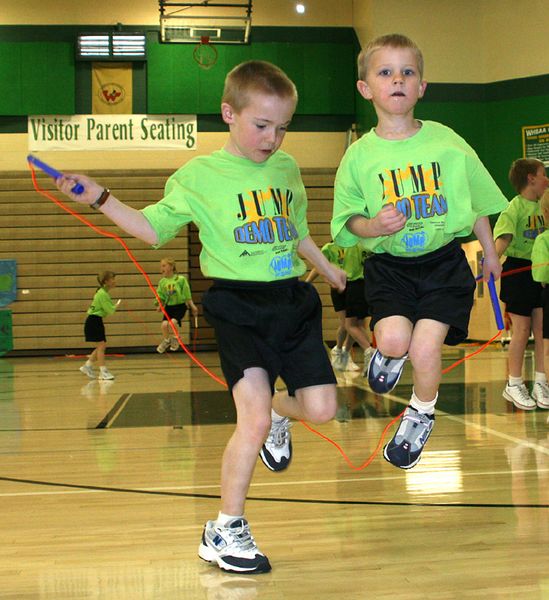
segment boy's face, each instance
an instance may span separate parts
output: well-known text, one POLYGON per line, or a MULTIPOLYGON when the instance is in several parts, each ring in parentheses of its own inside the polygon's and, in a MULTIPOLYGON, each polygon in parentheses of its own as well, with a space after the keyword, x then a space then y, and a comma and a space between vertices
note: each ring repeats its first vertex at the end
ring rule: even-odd
POLYGON ((528 179, 534 190, 535 194, 538 199, 542 196, 549 185, 549 178, 547 177, 546 170, 541 164, 535 175, 529 175, 528 179))
POLYGON ((160 266, 161 273, 165 275, 166 274, 170 273, 171 269, 171 264, 165 261, 161 261, 160 266))
POLYGON ((237 156, 244 157, 257 163, 262 163, 278 150, 284 138, 288 126, 295 110, 295 101, 292 97, 282 98, 274 95, 259 93, 251 93, 249 103, 238 113, 227 103, 222 104, 222 119, 230 126, 230 137, 224 149, 230 153, 237 156))
POLYGON ((357 87, 362 96, 367 99, 372 100, 377 110, 387 115, 404 115, 412 111, 419 98, 423 97, 427 83, 421 80, 415 52, 409 48, 382 47, 374 52, 371 56, 368 64, 366 80, 357 82, 357 87))

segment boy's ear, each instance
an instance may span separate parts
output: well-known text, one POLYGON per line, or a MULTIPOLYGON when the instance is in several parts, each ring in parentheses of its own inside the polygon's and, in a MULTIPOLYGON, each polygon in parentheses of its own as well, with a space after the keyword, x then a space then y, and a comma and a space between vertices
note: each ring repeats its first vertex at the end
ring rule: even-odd
POLYGON ((420 82, 420 86, 419 93, 418 97, 421 98, 423 97, 427 86, 427 81, 423 80, 420 82))
POLYGON ((227 103, 223 102, 221 105, 221 114, 223 121, 227 124, 232 124, 234 121, 234 116, 235 112, 231 105, 227 103))
POLYGON ((369 88, 368 84, 366 82, 362 80, 358 80, 356 85, 357 85, 358 92, 359 92, 361 96, 368 100, 372 100, 372 95, 369 88))

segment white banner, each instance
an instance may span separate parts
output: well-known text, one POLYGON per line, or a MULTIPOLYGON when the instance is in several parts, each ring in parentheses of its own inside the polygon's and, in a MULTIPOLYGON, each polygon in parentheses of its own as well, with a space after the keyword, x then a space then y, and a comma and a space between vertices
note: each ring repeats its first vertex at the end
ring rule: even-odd
POLYGON ((196 115, 56 115, 28 116, 28 151, 65 150, 160 150, 167 149, 196 150, 197 126, 196 115))

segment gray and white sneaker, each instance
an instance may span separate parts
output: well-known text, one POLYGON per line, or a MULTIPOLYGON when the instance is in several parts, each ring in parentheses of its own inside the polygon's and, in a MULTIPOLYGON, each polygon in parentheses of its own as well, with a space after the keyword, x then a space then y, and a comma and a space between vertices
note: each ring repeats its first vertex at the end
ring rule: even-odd
POLYGON ((536 402, 530 395, 524 383, 519 385, 511 385, 507 384, 503 392, 503 397, 508 401, 513 403, 518 408, 522 410, 534 410, 536 407, 536 402))
POLYGON ((367 372, 368 380, 371 389, 376 393, 383 394, 390 392, 397 384, 402 374, 405 362, 409 356, 406 354, 400 358, 388 357, 383 356, 379 350, 376 350, 370 361, 367 372))
POLYGON ((535 382, 533 388, 532 394, 532 398, 535 400, 538 407, 544 409, 549 409, 549 385, 545 382, 535 382))
POLYGON ((342 348, 343 349, 336 348, 335 351, 331 355, 331 363, 334 370, 345 371, 347 367, 349 360, 349 352, 342 348))
POLYGON ((435 419, 434 415, 430 415, 418 412, 414 407, 408 406, 404 412, 398 430, 392 439, 384 448, 383 454, 385 459, 393 465, 402 469, 409 469, 415 466, 420 460, 422 451, 433 429, 435 419))
POLYGON ((165 352, 170 346, 170 338, 166 338, 161 341, 161 343, 157 346, 156 351, 161 354, 165 352))
POLYGON ((266 467, 273 471, 282 471, 288 467, 292 457, 292 449, 291 434, 289 430, 292 424, 287 416, 280 419, 273 418, 271 428, 268 436, 260 451, 260 457, 266 467))
POLYGON ((178 350, 179 348, 179 342, 177 338, 178 337, 172 336, 170 339, 170 351, 174 352, 178 350))
POLYGON ((83 364, 79 369, 82 373, 86 375, 91 379, 95 379, 96 377, 94 371, 92 367, 86 364, 83 364))
POLYGON ((239 573, 263 573, 271 571, 271 566, 267 557, 260 552, 250 531, 249 525, 246 519, 239 517, 231 520, 224 526, 220 526, 214 521, 209 521, 205 524, 198 552, 200 558, 211 563, 215 563, 223 570, 239 573))

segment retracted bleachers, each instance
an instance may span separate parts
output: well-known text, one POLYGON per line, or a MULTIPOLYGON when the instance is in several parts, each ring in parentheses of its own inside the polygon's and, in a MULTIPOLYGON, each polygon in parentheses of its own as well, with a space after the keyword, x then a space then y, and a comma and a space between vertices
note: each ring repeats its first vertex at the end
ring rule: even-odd
MULTIPOLYGON (((85 315, 97 287, 96 275, 102 270, 113 270, 117 275, 117 286, 112 293, 112 297, 123 299, 119 310, 106 320, 108 348, 139 351, 154 350, 159 340, 161 315, 154 308, 154 297, 142 275, 116 240, 102 236, 35 191, 28 171, 0 173, 0 225, 4 234, 0 240, 0 259, 15 259, 17 263, 17 299, 7 309, 12 310, 14 351, 10 354, 57 354, 90 348, 83 340, 83 326, 85 315)), ((186 316, 182 330, 182 341, 188 344, 194 339, 197 348, 216 348, 213 333, 202 316, 201 295, 210 283, 203 278, 198 266, 199 242, 194 227, 186 228, 176 239, 160 249, 154 249, 126 234, 100 213, 66 200, 66 205, 106 232, 115 233, 121 237, 156 286, 160 277, 158 264, 163 256, 174 256, 180 273, 188 276, 194 299, 200 310, 197 333, 186 316)), ((161 198, 165 181, 172 171, 87 171, 89 175, 110 189, 118 199, 138 209, 161 198)), ((303 175, 309 199, 309 220, 311 235, 319 246, 329 241, 329 223, 332 211, 334 170, 304 170, 303 175)), ((331 304, 328 286, 319 279, 315 283, 323 300, 325 336, 333 340, 337 323, 331 304)), ((39 186, 65 202, 48 177, 38 175, 39 186)))

